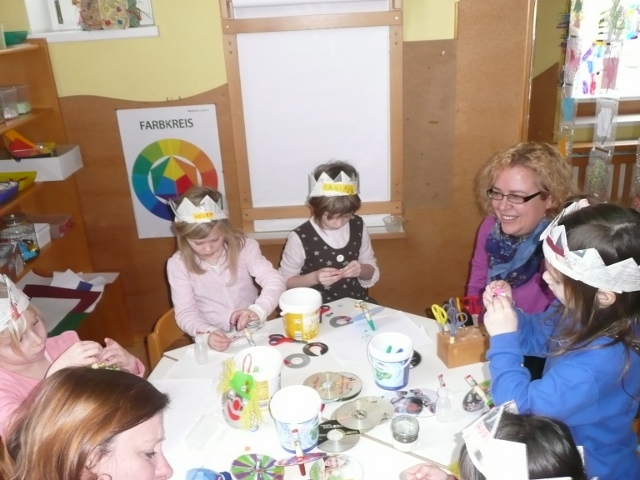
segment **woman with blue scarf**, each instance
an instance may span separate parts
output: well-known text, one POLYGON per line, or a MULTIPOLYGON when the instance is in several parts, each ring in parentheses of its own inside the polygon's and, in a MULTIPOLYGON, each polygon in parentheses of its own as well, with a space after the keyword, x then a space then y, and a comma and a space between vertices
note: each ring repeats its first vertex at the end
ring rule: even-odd
MULTIPOLYGON (((476 175, 474 182, 474 193, 477 205, 485 217, 478 230, 466 294, 481 297, 487 284, 496 280, 503 280, 512 287, 515 306, 527 313, 543 312, 555 297, 542 279, 544 264, 540 235, 551 219, 555 217, 568 197, 575 193, 571 168, 568 162, 562 159, 558 152, 548 144, 529 142, 516 145, 493 156, 476 175)), ((532 379, 539 378, 542 372, 543 360, 526 356, 525 363, 532 373, 532 379)))

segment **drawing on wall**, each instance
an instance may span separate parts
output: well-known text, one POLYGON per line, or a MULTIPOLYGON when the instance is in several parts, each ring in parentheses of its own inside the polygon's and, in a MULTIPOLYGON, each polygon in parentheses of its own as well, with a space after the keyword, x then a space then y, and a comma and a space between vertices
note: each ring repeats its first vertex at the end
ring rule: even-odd
POLYGON ((224 194, 224 186, 215 105, 188 106, 119 110, 117 115, 129 182, 134 213, 139 238, 151 238, 172 236, 170 228, 173 215, 168 202, 182 194, 192 185, 201 184, 216 188, 224 194))

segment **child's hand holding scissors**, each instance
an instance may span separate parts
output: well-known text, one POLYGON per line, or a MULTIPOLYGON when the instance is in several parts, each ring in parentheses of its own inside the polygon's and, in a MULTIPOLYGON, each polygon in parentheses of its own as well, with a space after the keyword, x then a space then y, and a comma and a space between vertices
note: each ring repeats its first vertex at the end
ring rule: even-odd
POLYGON ((486 311, 484 317, 484 323, 488 333, 492 336, 504 333, 516 332, 518 329, 518 320, 517 315, 513 308, 512 303, 510 298, 505 296, 498 296, 493 298, 489 303, 485 303, 486 311))

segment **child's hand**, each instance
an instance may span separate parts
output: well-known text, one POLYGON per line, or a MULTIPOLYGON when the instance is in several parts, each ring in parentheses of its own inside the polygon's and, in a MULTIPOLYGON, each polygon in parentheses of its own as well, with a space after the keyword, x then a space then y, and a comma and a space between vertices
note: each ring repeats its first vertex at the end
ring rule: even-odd
POLYGON ((230 345, 232 340, 225 335, 221 330, 215 330, 209 334, 208 343, 209 347, 217 351, 225 351, 230 345))
POLYGON ((340 270, 333 268, 324 268, 317 271, 316 274, 317 278, 317 282, 325 286, 331 285, 344 277, 342 277, 340 270))
POLYGON ((67 367, 82 366, 88 366, 96 362, 104 349, 99 343, 91 341, 80 341, 75 343, 65 350, 52 364, 46 374, 47 377, 51 375, 57 371, 67 367))
POLYGON ((484 323, 488 333, 492 336, 504 333, 516 332, 518 329, 518 318, 512 306, 510 298, 503 296, 498 296, 486 305, 486 311, 484 317, 484 323))
POLYGON ((249 322, 259 320, 259 316, 253 311, 249 309, 242 309, 233 312, 230 317, 230 324, 235 327, 237 331, 244 329, 249 322))
POLYGON ((502 280, 497 280, 499 281, 494 281, 487 285, 483 294, 483 302, 486 308, 487 303, 491 303, 495 297, 499 296, 506 297, 513 303, 513 298, 512 289, 510 285, 506 282, 502 280))
POLYGON ((136 358, 128 352, 121 346, 111 338, 105 338, 105 343, 106 347, 103 350, 96 363, 103 363, 109 366, 116 366, 123 370, 133 374, 142 373, 137 371, 136 358))
POLYGON ((342 278, 350 278, 354 277, 357 278, 360 276, 362 267, 360 263, 356 260, 352 261, 346 266, 341 269, 342 278))
POLYGON ((447 480, 454 477, 449 475, 438 467, 436 465, 426 464, 419 464, 411 467, 403 471, 400 475, 400 480, 415 480, 419 479, 430 480, 447 480))

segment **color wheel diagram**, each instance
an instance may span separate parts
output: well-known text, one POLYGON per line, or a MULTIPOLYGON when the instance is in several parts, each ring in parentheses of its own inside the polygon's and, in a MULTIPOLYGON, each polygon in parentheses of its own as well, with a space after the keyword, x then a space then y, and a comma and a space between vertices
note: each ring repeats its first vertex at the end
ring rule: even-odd
POLYGON ((190 186, 200 184, 218 189, 218 175, 212 162, 208 156, 196 146, 184 140, 176 139, 163 139, 150 144, 143 149, 137 157, 132 168, 131 180, 135 194, 142 205, 150 212, 160 218, 171 221, 174 217, 167 201, 183 194, 190 186))

